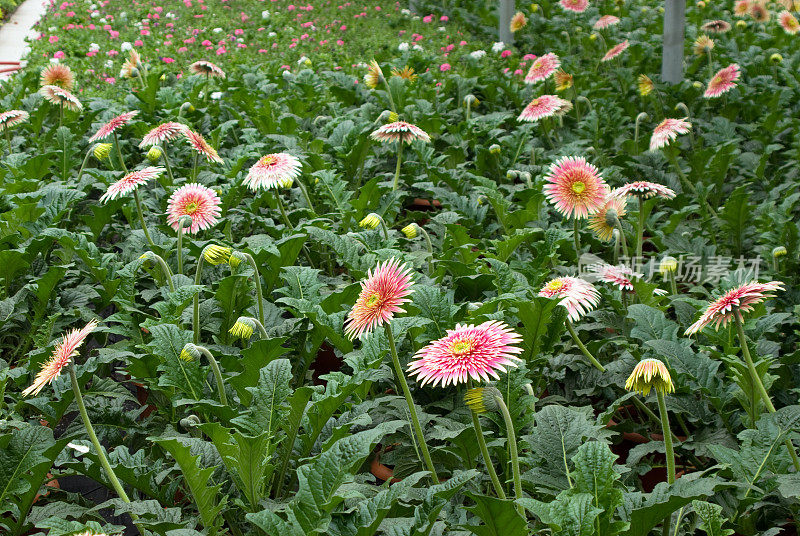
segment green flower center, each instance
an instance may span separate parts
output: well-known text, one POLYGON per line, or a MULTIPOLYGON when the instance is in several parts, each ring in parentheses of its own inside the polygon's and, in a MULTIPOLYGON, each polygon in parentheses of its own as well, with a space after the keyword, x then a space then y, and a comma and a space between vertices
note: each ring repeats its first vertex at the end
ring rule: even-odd
POLYGON ((586 184, 581 181, 577 181, 572 184, 571 188, 573 192, 577 194, 581 194, 586 188, 586 184))
POLYGON ((372 307, 376 306, 379 302, 381 297, 377 294, 373 294, 366 300, 366 304, 368 307, 372 307))
POLYGON ((186 206, 185 210, 186 214, 191 215, 192 215, 197 211, 199 207, 199 203, 195 202, 191 202, 186 206))
POLYGON ((471 352, 473 346, 471 341, 465 340, 461 340, 463 341, 458 341, 453 344, 451 348, 451 352, 455 355, 461 356, 471 352))

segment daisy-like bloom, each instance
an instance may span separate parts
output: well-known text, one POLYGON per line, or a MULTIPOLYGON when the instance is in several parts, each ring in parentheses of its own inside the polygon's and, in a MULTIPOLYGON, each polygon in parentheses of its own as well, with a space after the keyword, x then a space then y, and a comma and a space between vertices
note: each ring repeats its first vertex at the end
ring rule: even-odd
POLYGON ((4 131, 16 125, 24 122, 29 119, 29 113, 22 110, 11 110, 0 113, 0 131, 4 131))
POLYGON ((787 34, 794 35, 800 32, 800 24, 797 20, 788 10, 784 10, 778 16, 780 25, 784 30, 787 34))
POLYGON ((709 51, 713 49, 715 44, 711 38, 704 34, 703 34, 698 37, 694 43, 694 51, 695 55, 702 55, 709 51))
POLYGON ((710 303, 699 319, 686 330, 685 335, 697 333, 710 324, 714 324, 716 330, 725 325, 735 317, 742 321, 741 313, 751 311, 754 305, 774 296, 773 292, 784 290, 782 282, 776 281, 762 283, 752 281, 728 291, 714 301, 710 303))
POLYGON ((390 321, 396 313, 406 312, 401 305, 411 300, 406 297, 413 292, 413 284, 411 270, 405 263, 400 264, 399 260, 393 258, 368 271, 366 279, 361 282, 361 291, 345 323, 345 333, 349 339, 360 338, 375 328, 390 321))
POLYGON ((167 214, 168 214, 167 223, 177 231, 180 218, 188 215, 192 221, 190 227, 185 227, 184 231, 193 234, 216 225, 221 214, 220 206, 221 201, 216 192, 198 183, 190 183, 182 186, 173 193, 168 201, 167 214))
POLYGON ((400 143, 404 142, 408 144, 415 140, 420 140, 427 143, 430 142, 430 136, 423 130, 415 125, 402 121, 396 121, 381 126, 369 135, 373 140, 384 142, 396 142, 400 143))
POLYGON ((72 90, 75 80, 75 76, 72 70, 67 65, 58 63, 60 64, 49 64, 41 71, 40 78, 40 86, 51 85, 60 87, 67 90, 72 90))
POLYGON ((187 128, 181 132, 194 150, 199 154, 204 157, 210 162, 222 163, 223 161, 219 156, 217 152, 205 139, 202 135, 187 128))
POLYGON ((560 4, 563 9, 569 11, 580 13, 584 12, 587 8, 589 4, 588 0, 560 0, 560 4))
POLYGON ((580 278, 566 276, 554 279, 546 283, 538 293, 539 296, 556 299, 560 299, 559 305, 564 306, 568 312, 568 318, 572 321, 577 321, 586 314, 594 309, 599 303, 600 295, 596 288, 590 283, 580 278))
POLYGON ((511 18, 510 25, 510 32, 514 33, 522 29, 528 24, 528 20, 522 12, 518 12, 511 18))
POLYGON ((50 383, 58 377, 63 368, 69 364, 86 338, 97 326, 97 321, 93 319, 81 330, 74 329, 63 336, 61 342, 57 344, 51 357, 43 363, 31 386, 22 391, 23 396, 37 395, 46 385, 50 383))
POLYGON ((731 24, 723 20, 715 20, 706 23, 701 26, 701 29, 706 32, 713 33, 725 33, 731 30, 731 24))
POLYGON ((518 121, 527 122, 536 122, 543 118, 554 116, 562 116, 571 110, 572 106, 571 102, 563 99, 555 95, 543 95, 532 100, 518 117, 518 121))
POLYGON ((121 179, 112 184, 100 198, 102 203, 115 199, 119 196, 127 194, 137 189, 140 185, 160 176, 166 169, 162 167, 152 167, 148 166, 140 170, 134 171, 127 174, 121 179))
POLYGON ((736 82, 740 76, 740 67, 736 63, 719 70, 710 81, 703 96, 706 98, 716 98, 737 86, 736 82))
POLYGON ((418 77, 413 68, 406 65, 404 68, 399 70, 395 68, 391 72, 392 76, 401 78, 410 82, 414 82, 418 77))
POLYGON ((638 90, 641 96, 647 96, 652 92, 654 88, 654 84, 648 76, 644 74, 640 74, 637 79, 638 90))
POLYGON ((118 129, 122 127, 139 114, 139 111, 130 111, 117 116, 112 119, 100 127, 96 133, 91 137, 89 139, 90 142, 101 140, 109 137, 118 129))
POLYGON ((299 176, 302 165, 299 159, 287 153, 276 153, 263 156, 251 167, 243 182, 247 186, 254 191, 261 189, 275 189, 281 186, 291 185, 294 179, 299 176))
POLYGON ((510 367, 517 367, 517 362, 521 361, 515 354, 522 353, 522 348, 516 345, 522 342, 522 338, 506 324, 498 321, 487 321, 477 326, 457 324, 454 330, 447 330, 446 336, 431 343, 418 351, 408 366, 409 375, 416 375, 422 386, 430 382, 435 387, 438 383, 443 387, 452 384, 466 383, 469 379, 490 381, 490 377, 499 379, 498 371, 504 372, 510 367))
POLYGON ((600 277, 602 281, 613 284, 621 291, 632 291, 634 288, 632 283, 632 279, 642 277, 644 274, 637 273, 627 266, 622 265, 616 266, 608 264, 595 264, 589 268, 600 277))
POLYGON ((83 107, 80 101, 69 91, 58 86, 52 85, 45 85, 40 88, 39 92, 44 98, 46 100, 52 104, 61 105, 65 108, 72 111, 80 111, 83 107))
POLYGON ((738 0, 735 4, 734 10, 734 14, 738 17, 743 17, 747 16, 750 10, 750 0, 738 0))
POLYGON ((561 64, 559 57, 554 53, 548 53, 537 58, 534 61, 524 79, 525 83, 532 84, 545 80, 551 76, 557 70, 558 70, 561 64))
POLYGON ((226 78, 226 75, 224 71, 214 63, 204 60, 200 60, 191 64, 189 68, 193 74, 202 75, 208 77, 213 77, 226 78))
POLYGON ((376 60, 372 59, 367 67, 367 72, 364 76, 364 82, 367 87, 371 89, 376 88, 380 81, 383 76, 382 70, 376 60))
POLYGON ((688 118, 679 119, 667 118, 662 121, 654 130, 651 138, 649 147, 650 151, 655 151, 670 144, 680 134, 684 134, 689 132, 692 125, 686 119, 688 118))
POLYGON ((612 239, 614 230, 618 228, 618 220, 626 214, 626 199, 614 197, 609 195, 606 199, 605 203, 601 209, 590 216, 588 222, 589 229, 594 232, 599 239, 605 242, 609 242, 612 239))
POLYGON ((643 396, 647 396, 652 388, 659 394, 666 394, 674 392, 674 385, 671 379, 669 372, 664 363, 657 359, 651 358, 642 360, 638 363, 629 377, 626 382, 625 387, 628 391, 640 392, 643 396))
POLYGON ((556 86, 556 91, 563 91, 573 86, 573 76, 567 73, 562 69, 560 69, 554 73, 554 79, 556 86))
POLYGON ((674 198, 676 194, 673 190, 660 184, 646 181, 635 181, 613 190, 610 195, 617 198, 633 196, 647 199, 656 196, 668 199, 674 198))
POLYGON ((620 20, 618 17, 611 15, 604 15, 594 23, 593 28, 596 29, 604 29, 613 25, 619 24, 620 20))
POLYGON ((764 5, 757 1, 753 1, 750 6, 750 13, 751 18, 757 22, 765 23, 770 20, 770 13, 768 9, 764 5))
POLYGON ((215 265, 225 264, 230 262, 231 256, 234 251, 230 248, 214 244, 210 244, 203 249, 202 253, 204 260, 210 264, 215 265))
POLYGON ((555 207, 557 211, 568 217, 583 219, 603 208, 608 190, 607 185, 596 167, 589 163, 582 157, 562 157, 550 166, 546 179, 548 182, 543 189, 546 197, 555 207))
POLYGON ((166 122, 152 129, 143 137, 142 141, 139 145, 140 148, 150 147, 156 145, 163 145, 165 141, 170 141, 185 133, 190 128, 182 123, 174 122, 166 122))
POLYGON ((630 41, 626 40, 610 48, 601 60, 602 62, 606 62, 618 56, 629 47, 629 42, 630 41))

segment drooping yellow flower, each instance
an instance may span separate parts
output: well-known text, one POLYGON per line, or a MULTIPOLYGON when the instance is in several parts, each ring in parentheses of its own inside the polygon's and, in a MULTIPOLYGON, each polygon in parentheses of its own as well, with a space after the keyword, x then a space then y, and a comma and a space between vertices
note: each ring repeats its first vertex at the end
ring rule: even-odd
POLYGON ((359 227, 366 229, 376 229, 380 223, 381 219, 379 215, 375 213, 370 213, 359 222, 359 227))
POLYGON ((675 390, 670 374, 664 363, 657 359, 651 358, 647 358, 638 363, 627 380, 625 386, 626 390, 640 392, 643 396, 647 396, 652 388, 659 394, 668 394, 675 390))
POLYGON ((410 82, 414 81, 419 77, 415 73, 414 69, 408 66, 404 66, 403 69, 396 69, 396 68, 391 71, 392 76, 399 77, 410 82))
POLYGON ((380 81, 383 76, 382 70, 381 69, 377 62, 373 59, 368 66, 368 70, 364 77, 364 82, 367 87, 371 89, 376 88, 380 81))
POLYGON ((639 74, 637 82, 638 86, 638 90, 641 96, 647 96, 652 92, 654 88, 654 84, 648 76, 644 74, 639 74))
POLYGON ((231 256, 233 252, 231 248, 221 246, 214 244, 212 244, 205 247, 202 252, 205 261, 213 265, 218 265, 230 262, 231 256))
POLYGON ((479 387, 468 389, 464 397, 465 404, 475 413, 478 414, 497 411, 498 407, 495 397, 503 397, 498 389, 493 386, 479 387))
POLYGON ((554 78, 556 85, 556 91, 563 91, 573 86, 573 76, 562 69, 560 69, 554 74, 554 78))
POLYGON ((713 49, 715 44, 713 40, 708 36, 702 33, 696 40, 694 44, 694 53, 697 55, 702 55, 709 51, 713 49))

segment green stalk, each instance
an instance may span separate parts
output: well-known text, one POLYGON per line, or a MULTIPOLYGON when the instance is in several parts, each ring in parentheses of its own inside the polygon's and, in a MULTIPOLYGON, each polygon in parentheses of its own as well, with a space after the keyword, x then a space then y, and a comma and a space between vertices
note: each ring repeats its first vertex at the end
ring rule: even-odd
POLYGON ((123 170, 127 175, 128 171, 128 170, 124 162, 121 151, 117 134, 115 130, 114 135, 114 143, 120 164, 123 170))
POLYGON ((484 461, 495 491, 497 495, 501 499, 506 499, 506 495, 493 465, 485 440, 479 419, 478 414, 473 411, 471 411, 473 426, 475 430, 478 442, 484 461))
POLYGON ((10 155, 12 151, 12 144, 9 129, 7 126, 3 128, 8 147, 8 154, 10 155))
POLYGON ((678 295, 676 279, 675 273, 674 271, 670 271, 669 273, 669 277, 672 294, 676 296, 678 295))
POLYGON ((403 392, 409 410, 414 431, 418 440, 424 461, 431 474, 431 478, 434 484, 438 484, 439 480, 426 443, 411 394, 400 363, 393 334, 389 323, 385 323, 385 328, 386 334, 389 341, 391 356, 395 374, 403 392))
POLYGON ((288 229, 293 230, 294 228, 289 219, 287 214, 279 192, 277 190, 275 193, 275 197, 283 220, 288 229))
POLYGON ((379 216, 378 215, 379 225, 381 228, 385 240, 388 240, 389 236, 389 231, 387 226, 383 218, 379 216))
MULTIPOLYGON (((85 166, 87 164, 88 160, 93 153, 93 149, 90 147, 86 154, 86 155, 83 160, 76 179, 76 182, 79 182, 82 177, 85 166)), ((10 146, 9 144, 9 148, 10 150, 10 146)))
POLYGON ((184 226, 188 217, 189 225, 191 225, 191 217, 183 216, 178 219, 177 242, 177 253, 178 273, 183 275, 183 261, 182 240, 184 232, 184 226))
POLYGON ((137 188, 133 191, 138 213, 139 220, 146 239, 148 243, 151 248, 155 248, 155 246, 150 235, 146 224, 143 215, 142 205, 140 199, 137 188))
POLYGON ((622 225, 621 221, 617 218, 617 225, 619 232, 620 240, 622 251, 624 257, 628 257, 628 250, 626 237, 622 225))
MULTIPOLYGON (((662 429, 662 433, 664 440, 666 454, 667 470, 667 481, 670 486, 675 483, 675 460, 672 439, 672 434, 669 426, 668 415, 664 395, 660 390, 656 391, 657 397, 662 429)), ((662 535, 669 536, 671 521, 671 512, 665 520, 662 529, 662 535)))
MULTIPOLYGON (((736 309, 733 316, 744 357, 753 383, 756 387, 765 405, 770 413, 775 413, 776 410, 764 386, 760 376, 753 362, 747 343, 739 310, 736 309)), ((787 438, 784 443, 792 459, 796 471, 800 471, 800 463, 794 446, 790 439, 787 438)))
POLYGON ((265 321, 265 315, 264 310, 262 289, 259 272, 254 258, 249 253, 242 252, 242 254, 250 265, 254 272, 254 276, 257 298, 258 311, 259 317, 260 331, 263 331, 263 335, 266 339, 266 332, 263 325, 265 321))
POLYGON ((565 324, 573 340, 578 347, 584 355, 590 362, 595 367, 602 372, 605 372, 605 369, 602 364, 600 364, 583 344, 580 340, 572 325, 571 321, 567 317, 565 324))
POLYGON ((261 337, 265 339, 269 336, 268 335, 263 323, 256 319, 252 319, 255 320, 255 323, 261 337))
POLYGON ((573 217, 573 231, 574 245, 576 253, 576 259, 580 260, 580 250, 581 250, 579 234, 579 226, 577 217, 573 217))
MULTIPOLYGON (((521 481, 520 469, 516 437, 512 419, 508 409, 502 397, 496 395, 494 398, 503 417, 507 431, 508 443, 512 465, 512 471, 514 483, 515 497, 517 499, 523 498, 523 493, 521 481)), ((520 505, 515 505, 518 511, 524 518, 524 508, 520 505)))
POLYGON ((166 147, 162 147, 162 152, 165 164, 170 180, 170 187, 174 182, 174 176, 170 160, 168 156, 166 147))
POLYGON ((299 187, 310 210, 315 214, 317 213, 306 188, 303 182, 298 178, 294 180, 296 180, 299 187))
POLYGON ((387 94, 391 109, 396 114, 398 113, 393 98, 389 85, 387 80, 380 70, 380 77, 383 82, 386 89, 387 94))
MULTIPOLYGON (((200 336, 199 307, 199 292, 194 294, 193 303, 193 341, 195 345, 199 344, 200 336)), ((200 285, 202 271, 204 263, 204 256, 201 254, 198 259, 195 277, 195 285, 200 285)))
POLYGON ((399 185, 399 181, 403 148, 403 141, 398 141, 397 161, 393 184, 393 191, 397 190, 399 185))
POLYGON ((636 251, 636 255, 637 259, 642 258, 643 252, 643 239, 645 220, 644 222, 643 200, 641 195, 637 196, 638 200, 639 213, 638 214, 638 231, 636 251))
POLYGON ((434 261, 432 242, 428 233, 422 226, 417 226, 423 235, 425 239, 427 247, 430 257, 428 264, 428 275, 431 275, 432 269, 433 259, 434 261))
POLYGON ((195 181, 197 180, 198 168, 198 164, 199 154, 196 153, 194 156, 192 174, 192 180, 195 181))
POLYGON ((689 191, 701 202, 701 206, 708 210, 713 217, 718 219, 718 215, 705 198, 701 200, 699 193, 692 183, 688 179, 688 178, 681 168, 674 151, 667 149, 665 152, 668 158, 673 165, 680 179, 682 186, 689 191))
POLYGON ((228 402, 223 381, 223 379, 220 368, 217 361, 208 349, 202 346, 197 346, 197 348, 208 360, 213 372, 219 393, 220 402, 227 407, 228 402))
POLYGON ((172 281, 173 274, 169 267, 161 256, 158 255, 153 252, 149 252, 159 265, 165 278, 166 279, 171 292, 175 292, 174 282, 172 281))

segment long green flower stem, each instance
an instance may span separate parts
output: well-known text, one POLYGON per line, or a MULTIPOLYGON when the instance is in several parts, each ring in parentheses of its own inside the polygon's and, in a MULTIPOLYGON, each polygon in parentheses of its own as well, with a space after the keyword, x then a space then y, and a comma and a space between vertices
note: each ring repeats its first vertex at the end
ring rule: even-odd
POLYGON ((413 400, 401 365, 399 359, 393 334, 389 323, 385 323, 385 330, 389 343, 392 361, 397 380, 401 387, 409 410, 414 431, 418 440, 424 461, 431 474, 431 478, 434 484, 439 484, 439 479, 430 455, 417 414, 413 400))
POLYGON ((167 171, 170 179, 170 185, 174 184, 174 176, 170 160, 168 156, 166 147, 162 147, 162 153, 167 171))
POLYGON ((127 174, 128 172, 127 167, 124 162, 121 151, 118 136, 115 130, 114 135, 114 143, 119 160, 123 170, 127 174))
POLYGON ((642 257, 643 253, 643 238, 645 222, 644 215, 643 199, 641 195, 637 196, 638 200, 638 206, 639 210, 638 215, 638 227, 637 231, 638 235, 637 237, 636 254, 637 259, 642 257))
POLYGON ((567 317, 565 324, 573 340, 578 347, 584 355, 590 362, 595 367, 602 372, 605 372, 605 369, 602 364, 600 364, 583 344, 580 340, 572 325, 571 321, 567 317))
POLYGON ((173 274, 171 270, 162 257, 158 255, 151 251, 145 254, 154 259, 158 263, 167 282, 171 292, 175 292, 175 288, 173 280, 173 274))
POLYGON ((619 233, 623 256, 628 258, 628 250, 626 237, 622 225, 621 221, 617 217, 617 226, 619 233))
POLYGON ((199 153, 198 155, 197 152, 194 156, 192 172, 191 176, 193 181, 197 181, 199 153))
MULTIPOLYGON (((199 344, 200 336, 199 305, 199 292, 194 294, 193 303, 193 341, 195 345, 199 344)), ((204 256, 200 255, 197 262, 194 285, 200 285, 202 271, 204 264, 204 256)))
MULTIPOLYGON (((675 482, 675 461, 673 444, 672 439, 672 434, 669 426, 668 415, 664 395, 661 391, 656 391, 660 416, 661 420, 662 433, 664 440, 666 456, 667 470, 667 481, 670 486, 675 482)), ((671 512, 664 521, 661 533, 665 536, 669 535, 671 520, 671 512)))
POLYGON ((263 325, 265 321, 265 315, 264 311, 262 287, 261 285, 260 276, 257 265, 253 257, 249 254, 243 251, 242 254, 254 272, 254 278, 256 290, 260 331, 263 331, 262 335, 266 338, 266 332, 263 325))
MULTIPOLYGON (((516 436, 512 419, 507 407, 501 396, 496 395, 494 398, 503 417, 507 431, 508 443, 512 465, 512 471, 514 483, 515 497, 518 499, 523 497, 519 460, 517 446, 516 436)), ((516 505, 518 512, 524 516, 524 508, 520 505, 516 505)))
POLYGON ((393 191, 397 190, 399 185, 399 181, 401 165, 403 150, 403 142, 398 140, 397 160, 396 167, 393 184, 393 191))
POLYGON ((191 217, 186 216, 182 216, 178 221, 177 240, 177 255, 178 273, 183 275, 183 253, 182 240, 184 233, 184 227, 187 223, 188 219, 188 225, 192 224, 191 217))
MULTIPOLYGON (((760 376, 753 362, 747 343, 739 310, 734 311, 734 319, 743 355, 747 365, 752 381, 764 403, 770 413, 775 413, 776 410, 764 386, 760 376)), ((787 438, 784 443, 792 459, 796 471, 800 471, 800 462, 794 446, 790 439, 787 438)))
POLYGON ((12 151, 12 143, 9 129, 7 126, 3 128, 8 147, 8 154, 10 155, 12 151))
POLYGON ((387 94, 391 109, 396 114, 398 113, 387 79, 383 75, 382 71, 380 71, 380 77, 383 82, 386 89, 387 94))
MULTIPOLYGON (((87 152, 83 160, 80 168, 75 182, 79 182, 82 177, 83 173, 84 170, 89 158, 92 156, 93 152, 93 148, 90 147, 87 152)), ((9 148, 10 150, 10 145, 9 148)))
POLYGON ((692 183, 688 179, 688 178, 681 168, 676 156, 672 150, 667 149, 665 153, 675 169, 680 179, 682 186, 689 191, 700 201, 702 206, 715 218, 718 219, 718 215, 705 198, 701 200, 699 193, 692 183))
POLYGON ((289 219, 279 192, 276 190, 275 195, 276 201, 282 217, 284 223, 288 229, 293 230, 294 228, 289 219))
POLYGON ((141 227, 144 233, 146 239, 148 243, 151 248, 155 248, 155 246, 150 235, 146 224, 143 215, 143 211, 142 206, 138 192, 135 188, 133 192, 141 227))
POLYGON ((253 319, 260 336, 263 338, 267 338, 268 334, 262 322, 261 322, 257 319, 253 319))
MULTIPOLYGON (((80 416, 90 440, 94 447, 101 465, 110 483, 120 499, 127 503, 131 502, 129 498, 117 477, 106 456, 104 449, 100 443, 95 432, 88 415, 81 392, 75 368, 75 363, 71 360, 68 366, 71 385, 80 416)), ((134 522, 138 521, 138 516, 132 512, 130 514, 134 522)), ((141 527, 136 523, 137 528, 141 534, 145 534, 141 527)))
POLYGON ((574 245, 576 253, 576 259, 579 260, 580 258, 580 250, 581 250, 579 234, 579 227, 578 218, 573 217, 573 233, 574 245))
POLYGON ((316 210, 311 200, 305 185, 298 177, 296 180, 299 187, 310 210, 315 214, 317 214, 316 210))
POLYGON ((480 450, 488 473, 492 482, 494 490, 499 498, 503 499, 507 498, 505 492, 494 468, 483 433, 478 414, 473 411, 469 411, 472 415, 472 420, 480 450))
POLYGON ((223 381, 223 379, 219 365, 215 358, 207 348, 198 345, 197 348, 207 359, 212 369, 219 393, 220 402, 227 407, 228 402, 223 381))
POLYGON ((671 290, 672 294, 676 296, 678 295, 676 278, 674 269, 669 272, 669 278, 671 290))
POLYGON ((432 271, 432 267, 434 258, 432 242, 428 233, 423 227, 419 226, 418 227, 422 234, 426 242, 427 247, 429 255, 428 267, 428 275, 430 275, 432 271))

